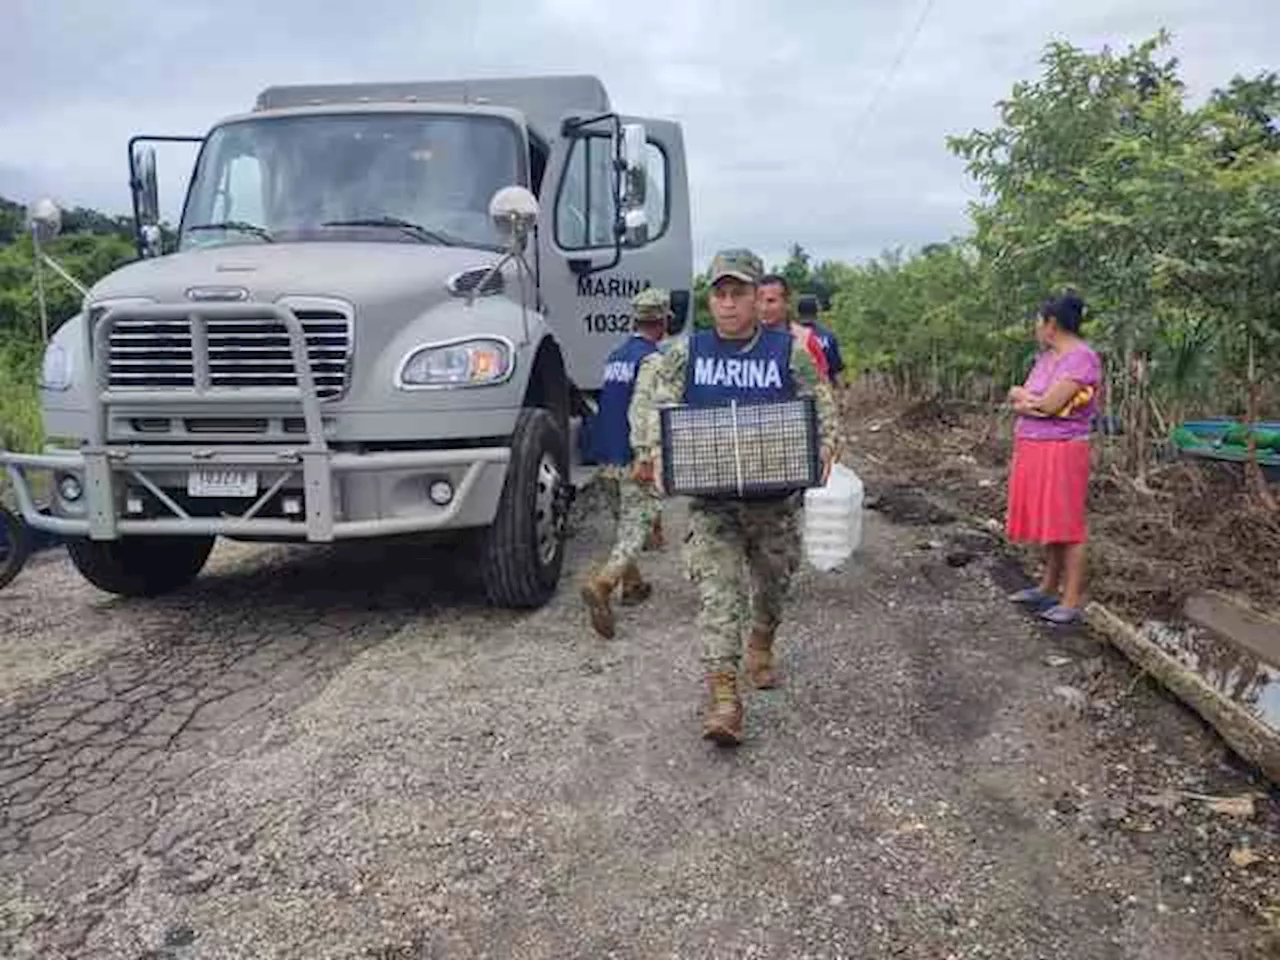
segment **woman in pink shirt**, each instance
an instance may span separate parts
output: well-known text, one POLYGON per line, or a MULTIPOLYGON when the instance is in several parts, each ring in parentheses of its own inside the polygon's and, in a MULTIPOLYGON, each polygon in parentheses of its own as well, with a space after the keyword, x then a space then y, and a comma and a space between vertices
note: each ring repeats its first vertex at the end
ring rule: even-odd
POLYGON ((1079 295, 1069 291, 1042 304, 1035 323, 1035 335, 1042 350, 1024 385, 1011 389, 1009 398, 1018 416, 1008 488, 1007 535, 1015 542, 1043 544, 1046 548, 1046 570, 1039 586, 1015 593, 1010 600, 1040 610, 1042 619, 1060 626, 1080 621, 1085 568, 1086 506, 1090 467, 1090 434, 1092 420, 1098 408, 1101 383, 1101 360, 1079 334, 1085 306, 1079 295))

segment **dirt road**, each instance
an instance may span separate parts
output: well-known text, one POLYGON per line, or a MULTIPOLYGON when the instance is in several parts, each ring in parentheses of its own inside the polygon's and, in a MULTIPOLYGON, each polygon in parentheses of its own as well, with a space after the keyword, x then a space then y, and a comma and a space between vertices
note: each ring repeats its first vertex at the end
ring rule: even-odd
MULTIPOLYGON (((1258 953, 1263 909, 1276 888, 1278 812, 1265 796, 1248 812, 1202 799, 1259 792, 1210 733, 1091 639, 1048 636, 1006 605, 1003 561, 952 526, 897 525, 869 512, 863 551, 846 572, 802 575, 782 643, 787 686, 748 700, 749 745, 722 753, 697 739, 696 601, 679 568, 680 517, 671 518, 667 553, 648 557, 661 591, 646 607, 623 612, 618 640, 603 644, 588 633, 571 588, 534 615, 489 612, 448 581, 451 558, 410 544, 317 551, 223 545, 195 588, 155 602, 115 601, 81 582, 60 552, 40 556, 0 598, 0 951, 21 958, 607 958, 611 957, 1226 958, 1258 953)), ((575 578, 604 540, 584 496, 567 575, 575 578)))

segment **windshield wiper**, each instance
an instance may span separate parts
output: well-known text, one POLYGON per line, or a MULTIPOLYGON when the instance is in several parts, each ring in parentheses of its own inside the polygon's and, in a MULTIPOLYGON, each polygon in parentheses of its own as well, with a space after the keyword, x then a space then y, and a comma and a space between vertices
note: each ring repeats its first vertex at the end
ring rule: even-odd
POLYGON ((233 230, 254 235, 267 242, 274 242, 274 237, 266 228, 249 222, 232 220, 192 225, 185 228, 187 232, 221 230, 233 230))
POLYGON ((327 227, 387 227, 398 229, 422 242, 450 246, 460 246, 465 242, 460 239, 413 222, 396 217, 384 216, 380 217, 324 221, 320 226, 327 227))

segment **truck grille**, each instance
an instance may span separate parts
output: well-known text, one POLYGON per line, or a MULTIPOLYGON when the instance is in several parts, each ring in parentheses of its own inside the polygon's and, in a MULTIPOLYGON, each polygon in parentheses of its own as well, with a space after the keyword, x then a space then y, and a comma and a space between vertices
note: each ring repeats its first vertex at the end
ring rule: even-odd
MULTIPOLYGON (((112 389, 194 388, 194 364, 189 320, 120 320, 110 334, 110 385, 112 389)), ((211 386, 219 388, 247 388, 297 385, 288 335, 283 325, 271 319, 255 320, 210 320, 206 323, 211 386)), ((340 397, 347 388, 351 347, 351 320, 337 310, 294 310, 305 331, 311 371, 320 400, 340 397)))

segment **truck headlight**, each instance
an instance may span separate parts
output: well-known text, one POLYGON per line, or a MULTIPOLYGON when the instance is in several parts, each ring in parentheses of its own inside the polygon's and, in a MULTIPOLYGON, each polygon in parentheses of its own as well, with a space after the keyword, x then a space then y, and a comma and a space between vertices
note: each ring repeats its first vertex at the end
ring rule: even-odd
POLYGON ((510 342, 504 339, 486 337, 419 346, 406 355, 397 372, 396 386, 403 389, 480 386, 502 383, 510 377, 514 368, 514 350, 510 342))
POLYGON ((65 391, 72 385, 73 373, 71 357, 68 351, 60 344, 54 341, 48 344, 44 354, 39 384, 42 389, 60 391, 65 391))

